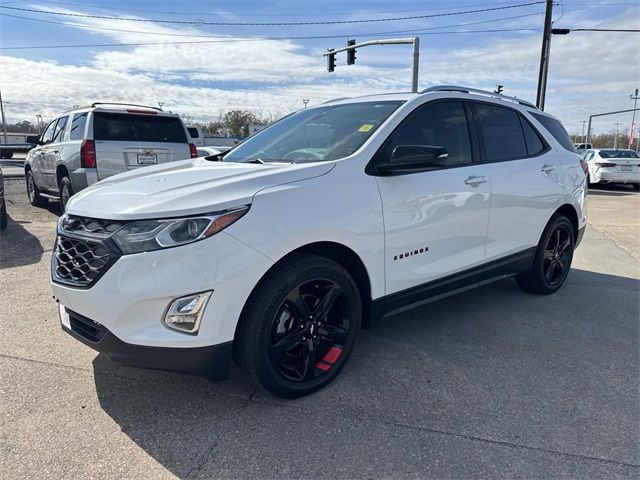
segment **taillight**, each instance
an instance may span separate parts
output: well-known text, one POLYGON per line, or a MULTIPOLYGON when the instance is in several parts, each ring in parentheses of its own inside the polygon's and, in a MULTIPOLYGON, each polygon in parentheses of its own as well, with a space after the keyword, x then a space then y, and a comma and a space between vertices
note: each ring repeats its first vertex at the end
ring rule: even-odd
POLYGON ((580 164, 582 168, 585 175, 585 176, 588 175, 588 164, 585 160, 581 159, 580 160, 580 164))
POLYGON ((599 167, 609 168, 610 167, 614 167, 618 164, 607 162, 596 162, 595 165, 599 167))
POLYGON ((96 168, 96 163, 95 142, 92 140, 88 140, 84 139, 81 144, 80 154, 81 166, 83 168, 96 168))
POLYGON ((197 158, 198 156, 196 145, 192 143, 189 144, 191 158, 197 158))

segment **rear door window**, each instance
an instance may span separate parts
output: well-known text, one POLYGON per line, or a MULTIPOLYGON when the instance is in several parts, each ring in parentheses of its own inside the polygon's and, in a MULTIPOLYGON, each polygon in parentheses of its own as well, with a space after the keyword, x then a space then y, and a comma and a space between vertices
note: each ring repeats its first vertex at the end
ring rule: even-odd
POLYGON ((527 145, 518 112, 512 109, 484 103, 475 102, 476 118, 479 124, 480 136, 484 143, 486 157, 489 162, 498 162, 526 158, 528 154, 527 145))
POLYGON ((188 127, 187 129, 191 138, 195 139, 199 137, 199 133, 197 128, 192 127, 188 127))
POLYGON ((554 118, 534 112, 529 112, 535 119, 541 123, 562 146, 564 148, 572 152, 577 153, 569 135, 559 121, 554 118))
POLYGON ((79 113, 74 115, 72 120, 70 132, 69 137, 70 140, 80 140, 84 138, 85 127, 87 119, 88 111, 83 113, 79 113))
POLYGON ((538 155, 543 152, 546 148, 545 144, 541 138, 539 133, 535 129, 521 114, 519 116, 525 137, 528 155, 532 157, 538 155))
POLYGON ((177 117, 100 112, 94 112, 93 126, 94 140, 130 141, 137 142, 187 143, 186 133, 181 120, 177 117))
POLYGON ((65 129, 68 118, 68 117, 65 116, 60 118, 57 123, 54 132, 52 141, 55 142, 61 142, 63 139, 65 129))

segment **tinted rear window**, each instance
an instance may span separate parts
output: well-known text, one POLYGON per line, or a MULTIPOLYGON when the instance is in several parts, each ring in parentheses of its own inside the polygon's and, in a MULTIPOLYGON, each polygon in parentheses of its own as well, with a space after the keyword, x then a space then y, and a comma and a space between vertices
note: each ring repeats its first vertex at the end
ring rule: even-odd
POLYGON ((99 140, 179 143, 187 143, 186 134, 181 121, 178 117, 157 116, 99 112, 95 112, 93 121, 94 139, 99 140))
POLYGON ((635 159, 640 157, 635 151, 631 150, 620 150, 610 149, 608 150, 600 150, 599 154, 601 158, 608 158, 635 159))
POLYGON ((514 110, 502 107, 479 103, 476 106, 478 119, 481 132, 484 142, 488 161, 501 161, 519 159, 527 157, 527 146, 518 113, 514 110))
POLYGON ((563 147, 569 151, 577 153, 570 137, 560 122, 553 118, 533 112, 530 112, 533 117, 540 122, 563 147))

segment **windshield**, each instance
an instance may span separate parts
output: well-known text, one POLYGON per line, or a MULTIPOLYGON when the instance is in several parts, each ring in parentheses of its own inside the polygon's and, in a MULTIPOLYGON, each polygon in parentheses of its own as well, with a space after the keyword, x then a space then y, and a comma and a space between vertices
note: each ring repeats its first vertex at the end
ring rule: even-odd
POLYGON ((612 150, 601 150, 599 153, 601 158, 609 159, 614 158, 629 159, 633 159, 640 158, 638 154, 632 150, 616 150, 610 149, 612 150))
POLYGON ((348 156, 358 150, 377 129, 403 102, 399 101, 378 101, 336 105, 303 110, 284 118, 250 138, 224 156, 223 161, 228 162, 283 162, 298 163, 334 160, 348 156))

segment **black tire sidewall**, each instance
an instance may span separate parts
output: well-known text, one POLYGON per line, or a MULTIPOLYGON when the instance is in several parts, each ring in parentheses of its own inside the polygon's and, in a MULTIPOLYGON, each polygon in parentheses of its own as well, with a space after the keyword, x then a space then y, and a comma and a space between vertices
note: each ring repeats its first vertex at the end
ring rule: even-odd
POLYGON ((28 198, 31 205, 35 206, 39 206, 41 199, 40 200, 39 190, 36 183, 31 170, 28 170, 25 176, 26 185, 28 198), (32 198, 29 192, 29 180, 30 178, 34 188, 33 192, 33 196, 32 198))
POLYGON ((309 394, 327 385, 338 375, 346 363, 353 349, 361 322, 362 312, 361 300, 357 286, 347 271, 338 264, 325 258, 311 255, 300 255, 267 277, 260 284, 247 313, 246 322, 241 341, 245 342, 245 348, 242 349, 250 375, 268 391, 276 395, 288 398, 295 398, 309 394), (345 292, 350 312, 350 326, 349 337, 343 348, 343 352, 331 371, 303 384, 285 379, 275 368, 270 361, 267 348, 271 325, 277 310, 288 293, 298 285, 316 279, 327 279, 336 282, 345 292))
POLYGON ((6 204, 4 199, 2 199, 0 205, 0 230, 4 230, 7 226, 8 221, 6 208, 6 204))
POLYGON ((570 270, 572 263, 575 245, 575 234, 573 226, 568 218, 564 216, 555 216, 547 226, 542 236, 539 244, 536 250, 532 267, 532 270, 546 290, 545 294, 557 291, 565 282, 570 270), (571 242, 570 253, 571 257, 568 264, 566 272, 563 279, 555 285, 551 286, 547 283, 544 273, 544 253, 548 242, 555 229, 562 224, 565 225, 569 233, 571 242))
POLYGON ((70 199, 74 192, 70 181, 67 177, 63 177, 60 182, 59 188, 60 202, 61 208, 63 212, 66 210, 66 206, 67 202, 64 202, 63 197, 63 191, 66 189, 68 193, 68 196, 70 199))

